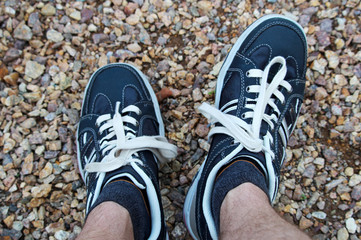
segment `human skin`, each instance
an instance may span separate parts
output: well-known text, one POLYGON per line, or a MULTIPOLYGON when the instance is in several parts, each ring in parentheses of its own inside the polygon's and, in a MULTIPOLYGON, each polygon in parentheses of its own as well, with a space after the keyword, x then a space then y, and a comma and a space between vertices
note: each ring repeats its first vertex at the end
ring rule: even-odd
MULTIPOLYGON (((229 240, 236 239, 245 239, 249 240, 256 239, 284 239, 303 240, 310 239, 306 234, 293 225, 289 223, 276 213, 270 204, 267 195, 258 187, 250 183, 244 183, 229 191, 221 205, 220 218, 220 239, 225 239, 229 240)), ((104 202, 92 210, 81 233, 77 239, 82 240, 103 239, 101 240, 122 239, 134 239, 133 229, 131 219, 128 211, 117 203, 113 202, 104 202)))
POLYGON ((228 192, 221 206, 220 217, 220 239, 225 239, 229 240, 236 239, 245 239, 249 240, 254 239, 284 239, 303 240, 310 239, 307 235, 295 226, 287 222, 279 215, 275 211, 270 204, 267 195, 258 187, 250 183, 244 183, 228 192))

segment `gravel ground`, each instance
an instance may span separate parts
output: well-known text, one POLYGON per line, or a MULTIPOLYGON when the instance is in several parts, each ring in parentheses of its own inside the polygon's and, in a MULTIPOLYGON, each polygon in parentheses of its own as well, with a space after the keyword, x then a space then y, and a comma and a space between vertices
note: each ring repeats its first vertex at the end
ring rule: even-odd
POLYGON ((1 99, 0 132, 0 233, 1 239, 74 239, 80 231, 84 220, 86 191, 77 171, 75 133, 85 86, 90 76, 97 68, 111 62, 127 62, 138 66, 148 77, 160 100, 168 138, 179 147, 179 157, 160 169, 161 190, 166 219, 171 239, 190 239, 181 217, 184 198, 192 179, 208 151, 207 134, 209 130, 207 120, 195 110, 204 100, 213 103, 217 75, 228 50, 247 26, 264 14, 279 13, 296 20, 303 26, 308 38, 309 52, 305 102, 295 131, 290 140, 279 193, 275 205, 276 210, 288 220, 303 229, 316 239, 360 239, 361 211, 361 169, 360 164, 361 122, 361 17, 361 0, 307 1, 303 0, 289 1, 282 0, 272 3, 262 0, 253 1, 245 0, 184 1, 156 0, 69 1, 61 0, 39 1, 2 0, 0 4, 0 94, 1 99))

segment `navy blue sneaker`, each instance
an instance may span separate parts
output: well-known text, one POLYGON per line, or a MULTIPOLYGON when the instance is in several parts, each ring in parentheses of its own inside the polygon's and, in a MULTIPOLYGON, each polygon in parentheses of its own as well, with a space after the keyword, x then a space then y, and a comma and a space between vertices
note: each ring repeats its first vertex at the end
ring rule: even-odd
POLYGON ((77 149, 79 169, 87 188, 87 214, 97 199, 101 191, 109 182, 121 178, 126 178, 133 182, 139 189, 143 189, 146 193, 151 216, 151 229, 149 239, 163 239, 167 236, 165 226, 158 182, 158 162, 164 162, 176 156, 177 152, 176 146, 169 144, 164 136, 164 128, 158 103, 155 95, 146 77, 138 70, 130 65, 118 63, 105 66, 99 69, 92 75, 86 88, 82 107, 82 111, 77 134, 77 149))
POLYGON ((220 169, 236 159, 252 159, 265 174, 268 187, 268 194, 271 202, 276 198, 280 176, 280 169, 284 161, 287 142, 295 126, 304 96, 307 53, 307 44, 305 35, 301 26, 294 21, 279 15, 268 15, 259 19, 243 32, 229 53, 224 62, 218 77, 216 90, 215 107, 203 102, 198 110, 207 117, 214 126, 209 133, 211 144, 208 155, 195 177, 187 195, 184 208, 184 220, 193 238, 198 239, 217 239, 218 235, 211 209, 211 196, 216 176, 220 169))

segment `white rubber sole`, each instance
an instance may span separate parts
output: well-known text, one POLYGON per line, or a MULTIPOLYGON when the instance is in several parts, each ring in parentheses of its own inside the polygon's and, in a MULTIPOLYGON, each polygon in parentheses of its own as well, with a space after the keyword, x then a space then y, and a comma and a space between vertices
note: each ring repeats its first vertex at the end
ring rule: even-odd
MULTIPOLYGON (((271 14, 262 17, 257 20, 248 27, 241 35, 237 40, 228 54, 225 61, 222 66, 218 76, 217 81, 215 100, 215 105, 219 110, 219 105, 222 87, 223 87, 225 76, 234 58, 240 47, 251 32, 261 24, 267 20, 274 18, 279 18, 284 19, 290 21, 299 27, 306 40, 306 36, 304 32, 302 27, 295 21, 284 16, 276 14, 271 14)), ((185 224, 192 237, 195 239, 200 239, 199 236, 196 225, 195 206, 196 198, 196 194, 199 180, 202 173, 203 167, 208 158, 206 157, 201 167, 198 171, 197 175, 188 191, 185 201, 183 211, 185 224)))
POLYGON ((188 191, 185 201, 183 209, 183 219, 186 226, 189 232, 193 239, 199 239, 198 232, 197 233, 196 221, 193 219, 196 219, 195 212, 195 206, 196 202, 195 200, 198 183, 205 164, 205 160, 199 169, 195 178, 192 183, 192 184, 188 191))

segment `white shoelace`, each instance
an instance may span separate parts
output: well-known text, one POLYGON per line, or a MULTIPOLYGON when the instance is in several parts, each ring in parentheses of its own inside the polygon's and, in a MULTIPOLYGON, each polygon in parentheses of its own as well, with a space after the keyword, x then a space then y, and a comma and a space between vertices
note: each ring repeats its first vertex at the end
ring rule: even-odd
POLYGON ((146 136, 136 137, 134 130, 124 125, 127 123, 131 124, 135 126, 139 124, 134 118, 126 114, 133 112, 139 115, 141 112, 139 108, 133 105, 128 106, 122 110, 122 114, 119 113, 120 102, 116 103, 115 113, 112 118, 110 114, 100 115, 96 121, 97 126, 101 126, 98 128, 101 135, 103 131, 108 130, 108 134, 100 140, 100 147, 103 154, 104 154, 108 151, 110 152, 103 158, 101 162, 95 162, 96 155, 91 156, 89 163, 85 167, 86 172, 109 172, 129 164, 132 165, 136 163, 142 165, 142 161, 138 157, 137 151, 150 150, 162 164, 163 163, 172 158, 176 157, 177 153, 177 147, 169 143, 165 137, 161 136, 146 136), (114 137, 115 135, 115 139, 111 140, 114 137))
POLYGON ((292 87, 288 82, 284 80, 287 70, 286 61, 283 57, 277 56, 271 60, 264 70, 254 69, 249 70, 247 74, 248 77, 260 78, 260 84, 249 86, 246 91, 253 93, 258 93, 258 99, 246 99, 246 108, 251 109, 243 115, 243 119, 252 118, 252 124, 248 124, 243 120, 235 116, 229 114, 227 113, 237 108, 235 107, 228 107, 237 103, 238 99, 233 100, 224 105, 224 107, 220 110, 204 102, 198 109, 203 115, 209 119, 212 124, 219 122, 223 126, 217 126, 210 130, 209 134, 209 138, 215 134, 226 134, 234 138, 235 142, 240 144, 248 150, 252 152, 259 152, 264 151, 266 155, 266 163, 269 170, 273 169, 272 160, 275 156, 271 149, 271 145, 273 142, 273 136, 268 132, 261 140, 260 133, 261 125, 263 119, 273 130, 275 121, 277 123, 280 112, 276 104, 275 105, 276 98, 283 103, 285 102, 285 96, 277 89, 281 86, 287 89, 287 91, 292 91, 292 87), (270 69, 273 65, 279 63, 281 67, 270 83, 267 82, 270 69), (270 115, 265 113, 267 105, 268 105, 276 112, 270 115))

